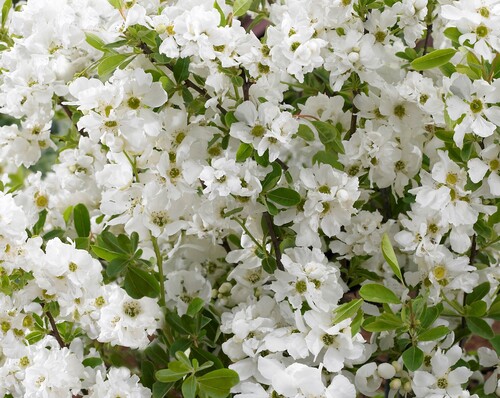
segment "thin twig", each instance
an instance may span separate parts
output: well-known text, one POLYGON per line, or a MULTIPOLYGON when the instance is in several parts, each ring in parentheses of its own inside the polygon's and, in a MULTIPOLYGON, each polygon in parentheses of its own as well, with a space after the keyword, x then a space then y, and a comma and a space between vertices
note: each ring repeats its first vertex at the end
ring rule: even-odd
POLYGON ((57 341, 60 347, 63 348, 67 347, 59 333, 56 323, 50 311, 45 311, 45 313, 48 319, 51 326, 52 331, 51 334, 57 341))
POLYGON ((428 24, 427 27, 426 33, 423 50, 423 55, 425 55, 427 53, 428 49, 430 43, 433 26, 432 24, 428 24))
POLYGON ((274 228, 273 218, 268 212, 264 212, 263 215, 267 225, 274 250, 277 264, 277 268, 282 271, 284 271, 285 270, 283 265, 281 261, 281 257, 280 242, 277 236, 276 235, 274 228))
POLYGON ((288 166, 281 160, 278 158, 274 161, 277 163, 278 163, 283 170, 286 171, 288 170, 288 166))
POLYGON ((358 110, 356 106, 354 104, 354 100, 356 96, 359 93, 357 89, 353 91, 352 105, 351 112, 352 112, 351 116, 350 127, 345 137, 345 140, 349 140, 350 138, 355 132, 357 128, 357 114, 358 110))

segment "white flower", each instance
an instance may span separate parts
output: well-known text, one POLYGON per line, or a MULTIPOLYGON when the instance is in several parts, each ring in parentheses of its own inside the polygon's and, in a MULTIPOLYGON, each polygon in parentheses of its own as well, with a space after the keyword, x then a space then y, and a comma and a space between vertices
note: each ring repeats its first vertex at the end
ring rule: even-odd
POLYGON ((132 298, 122 289, 118 286, 113 284, 111 285, 105 285, 103 300, 105 304, 101 307, 98 323, 100 329, 100 333, 97 340, 103 342, 108 342, 114 345, 120 345, 132 348, 144 349, 150 342, 148 336, 152 334, 160 325, 161 312, 156 300, 146 297, 137 300, 132 298))
POLYGON ((208 302, 211 296, 211 285, 199 272, 195 271, 179 270, 181 271, 168 272, 165 284, 166 297, 173 302, 179 314, 182 315, 186 313, 189 303, 196 297, 200 298, 206 302, 208 302))
POLYGON ((99 370, 96 376, 96 384, 90 388, 89 398, 111 398, 115 397, 132 398, 147 398, 151 397, 151 392, 147 387, 142 386, 137 375, 131 375, 130 370, 124 367, 118 368, 109 368, 105 378, 99 370))
POLYGON ((462 352, 461 348, 457 346, 453 346, 445 354, 438 350, 431 359, 431 363, 432 373, 424 371, 415 371, 412 383, 413 390, 417 398, 433 396, 437 395, 442 396, 447 396, 451 398, 458 398, 462 396, 463 390, 461 385, 467 382, 473 372, 463 366, 452 369, 450 368, 462 357, 462 352))
POLYGON ((275 273, 276 281, 273 281, 270 288, 275 292, 275 299, 282 302, 286 297, 294 309, 300 309, 304 300, 312 309, 326 311, 335 307, 337 302, 343 296, 343 286, 339 279, 339 271, 333 264, 329 263, 324 255, 319 249, 294 248, 285 250, 283 254, 282 261, 285 271, 277 270, 275 273))
POLYGON ((363 338, 358 334, 353 337, 350 329, 351 319, 347 319, 337 324, 332 324, 332 315, 328 313, 309 311, 305 313, 304 318, 311 330, 306 337, 306 342, 309 349, 316 359, 322 351, 322 362, 327 370, 331 372, 338 372, 343 369, 345 362, 360 359, 363 353, 363 338))
POLYGON ((455 74, 450 78, 452 82, 450 90, 454 95, 447 99, 447 110, 452 120, 456 120, 460 119, 460 121, 455 127, 454 142, 461 148, 463 144, 463 140, 465 133, 471 130, 477 135, 481 137, 487 137, 492 135, 495 130, 500 124, 500 108, 491 104, 500 102, 500 93, 496 83, 490 84, 483 80, 476 80, 473 82, 466 76, 462 74, 455 74))

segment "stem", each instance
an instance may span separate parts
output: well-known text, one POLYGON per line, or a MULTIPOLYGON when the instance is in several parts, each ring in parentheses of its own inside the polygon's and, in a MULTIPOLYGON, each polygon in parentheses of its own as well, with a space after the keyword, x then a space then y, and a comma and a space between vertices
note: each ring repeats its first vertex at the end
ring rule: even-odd
POLYGON ((357 114, 358 110, 356 106, 354 104, 354 99, 359 93, 358 89, 353 90, 352 106, 351 110, 352 114, 351 115, 350 128, 346 135, 344 139, 349 140, 352 135, 356 131, 357 125, 357 114))
POLYGON ((51 326, 52 331, 51 335, 53 335, 57 341, 60 347, 63 348, 67 347, 59 333, 56 323, 50 311, 46 311, 45 313, 48 319, 51 326))
POLYGON ((281 257, 280 242, 274 230, 273 218, 267 211, 263 213, 263 216, 266 222, 267 226, 269 230, 269 235, 270 235, 274 250, 277 264, 277 268, 282 271, 284 271, 285 270, 283 265, 281 261, 281 257))
POLYGON ((256 245, 259 249, 261 249, 265 254, 266 250, 265 249, 255 238, 246 227, 243 221, 236 217, 231 218, 238 223, 242 228, 244 231, 251 239, 256 245))
POLYGON ((472 238, 471 248, 469 260, 469 264, 472 266, 474 264, 477 253, 477 243, 476 241, 477 237, 475 233, 472 238))
POLYGON ((447 298, 445 294, 441 294, 441 296, 448 305, 454 309, 461 315, 462 315, 462 310, 459 306, 459 305, 454 303, 447 298))
POLYGON ((160 293, 160 297, 159 304, 160 306, 164 307, 166 302, 165 297, 164 277, 163 264, 163 259, 158 245, 157 238, 152 235, 151 234, 151 239, 156 257, 157 264, 159 273, 160 293))
POLYGON ((423 50, 423 54, 424 56, 427 52, 430 42, 433 25, 428 23, 426 33, 423 50))
POLYGON ((88 137, 88 135, 85 131, 81 130, 80 131, 75 123, 74 124, 73 118, 73 114, 70 108, 66 105, 62 103, 62 98, 59 98, 58 103, 61 107, 67 116, 72 125, 74 126, 76 130, 81 136, 88 137))

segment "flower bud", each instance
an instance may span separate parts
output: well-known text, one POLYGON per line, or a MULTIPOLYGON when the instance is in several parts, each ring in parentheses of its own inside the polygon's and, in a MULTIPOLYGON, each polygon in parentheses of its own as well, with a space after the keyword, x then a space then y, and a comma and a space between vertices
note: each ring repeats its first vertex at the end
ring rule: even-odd
POLYGON ((394 377, 396 372, 395 367, 390 364, 386 363, 383 363, 378 365, 378 369, 377 371, 379 376, 385 379, 390 379, 394 377))
POLYGON ((400 389, 402 384, 400 379, 396 378, 397 379, 393 379, 390 383, 390 388, 394 390, 398 390, 400 389))

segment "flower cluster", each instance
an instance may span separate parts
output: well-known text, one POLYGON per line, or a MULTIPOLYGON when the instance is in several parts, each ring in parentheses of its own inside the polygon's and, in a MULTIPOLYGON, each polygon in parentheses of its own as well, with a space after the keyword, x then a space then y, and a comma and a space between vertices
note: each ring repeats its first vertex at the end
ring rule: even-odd
POLYGON ((498 321, 500 317, 500 4, 497 0, 39 0, 3 1, 0 23, 0 396, 11 398, 155 397, 174 396, 213 398, 319 397, 492 398, 500 395, 498 321))

